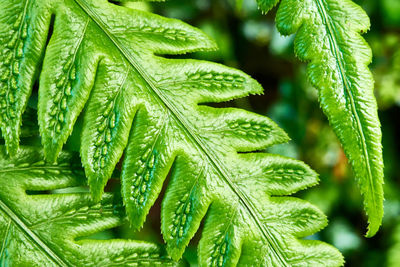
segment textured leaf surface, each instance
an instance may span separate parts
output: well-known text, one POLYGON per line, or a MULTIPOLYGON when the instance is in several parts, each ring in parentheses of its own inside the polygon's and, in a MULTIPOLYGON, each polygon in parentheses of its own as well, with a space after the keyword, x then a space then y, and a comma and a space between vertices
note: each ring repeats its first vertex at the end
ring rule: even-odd
POLYGON ((263 13, 266 13, 272 9, 279 1, 280 0, 256 0, 259 8, 260 8, 263 13))
POLYGON ((112 194, 105 194, 101 202, 96 203, 91 200, 89 193, 66 193, 51 191, 72 187, 80 186, 86 181, 79 171, 71 164, 72 160, 70 154, 61 153, 58 165, 46 164, 43 159, 43 153, 32 147, 21 147, 19 152, 12 160, 6 156, 5 147, 1 145, 0 150, 0 260, 1 266, 139 266, 181 266, 164 255, 162 250, 154 244, 139 241, 127 240, 95 240, 88 237, 92 234, 119 226, 122 222, 122 215, 112 194))
MULTIPOLYGON (((371 237, 379 230, 383 215, 383 165, 380 124, 377 112, 377 106, 373 91, 374 81, 371 73, 368 68, 372 58, 371 50, 360 34, 369 30, 370 24, 368 16, 361 8, 349 0, 282 0, 278 10, 276 19, 278 30, 285 35, 297 33, 295 41, 295 51, 298 57, 302 60, 310 62, 308 66, 308 75, 312 84, 318 89, 320 104, 340 140, 352 166, 361 191, 364 197, 364 205, 368 218, 369 224, 367 236, 371 237)), ((258 0, 259 7, 266 13, 279 2, 275 0, 258 0)))
MULTIPOLYGON (((199 249, 201 266, 222 266, 249 265, 253 266, 322 265, 336 266, 342 264, 342 257, 336 249, 322 242, 297 239, 314 233, 326 225, 326 219, 322 213, 310 204, 295 198, 277 196, 291 194, 317 183, 316 174, 302 162, 263 153, 237 153, 256 151, 288 140, 287 135, 268 118, 242 110, 229 108, 219 109, 208 107, 205 103, 225 101, 262 92, 260 85, 242 72, 213 63, 187 59, 167 59, 163 55, 215 49, 214 42, 200 31, 179 21, 165 18, 146 12, 119 7, 104 1, 72 0, 2 2, 4 27, 9 28, 14 18, 23 15, 29 28, 23 56, 32 58, 34 54, 45 54, 39 89, 39 122, 47 159, 54 160, 68 136, 79 113, 86 106, 83 125, 81 155, 92 194, 98 200, 125 148, 125 156, 122 169, 122 195, 132 226, 139 229, 161 191, 165 179, 172 166, 171 180, 163 202, 162 215, 162 231, 170 255, 175 259, 179 259, 188 243, 198 229, 202 219, 208 214, 199 249), (49 27, 52 15, 55 15, 54 31, 45 50, 45 43, 49 27)), ((20 79, 31 80, 40 61, 36 59, 21 66, 32 71, 20 79)))

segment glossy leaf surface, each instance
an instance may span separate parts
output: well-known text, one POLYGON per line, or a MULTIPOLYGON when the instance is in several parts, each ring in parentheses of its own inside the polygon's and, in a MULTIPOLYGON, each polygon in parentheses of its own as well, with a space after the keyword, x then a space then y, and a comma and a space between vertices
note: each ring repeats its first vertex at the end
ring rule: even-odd
POLYGON ((342 257, 336 249, 322 242, 298 239, 316 232, 326 225, 326 219, 320 211, 310 204, 296 198, 282 197, 316 184, 318 175, 302 162, 266 153, 237 153, 262 150, 269 146, 287 141, 287 135, 268 118, 239 109, 210 107, 205 103, 226 101, 262 92, 261 86, 244 73, 218 64, 190 59, 171 59, 162 56, 215 49, 214 42, 199 30, 177 20, 164 18, 150 13, 116 6, 104 1, 72 0, 0 2, 6 11, 4 28, 16 24, 27 25, 27 41, 19 40, 24 43, 22 61, 17 60, 21 70, 19 80, 33 80, 40 62, 40 56, 45 52, 39 90, 39 123, 47 160, 54 160, 70 133, 76 118, 85 106, 82 139, 81 156, 94 200, 99 200, 104 188, 124 150, 125 154, 122 169, 122 194, 127 213, 133 227, 138 228, 142 226, 148 212, 160 193, 168 172, 172 168, 171 180, 163 201, 162 216, 162 231, 170 255, 178 260, 208 211, 206 222, 199 249, 201 266, 270 265, 324 265, 336 266, 342 264, 342 257), (52 15, 55 16, 53 34, 45 47, 52 15), (11 22, 22 16, 21 22, 11 22))
MULTIPOLYGON (((379 230, 383 215, 383 162, 381 141, 382 137, 377 110, 377 106, 373 91, 374 83, 372 75, 368 67, 372 59, 372 54, 367 42, 359 35, 369 30, 370 24, 367 14, 357 5, 350 0, 282 0, 277 13, 276 20, 278 30, 285 35, 297 33, 295 41, 295 53, 302 60, 309 62, 308 69, 309 80, 318 90, 320 103, 322 108, 340 141, 352 166, 362 194, 364 198, 364 207, 368 217, 369 224, 367 236, 371 237, 379 230)), ((277 4, 280 0, 257 0, 261 10, 266 13, 277 4)))
POLYGON ((85 182, 82 172, 72 165, 72 156, 64 152, 60 155, 58 164, 46 164, 43 157, 43 153, 36 148, 30 147, 21 147, 19 152, 12 160, 7 156, 5 146, 0 146, 0 262, 2 266, 171 266, 181 266, 181 263, 177 263, 168 258, 160 247, 150 243, 131 240, 98 240, 88 237, 96 233, 119 226, 123 221, 123 215, 120 202, 115 201, 114 196, 106 193, 99 203, 92 202, 88 193, 61 193, 67 188, 82 186, 85 182))

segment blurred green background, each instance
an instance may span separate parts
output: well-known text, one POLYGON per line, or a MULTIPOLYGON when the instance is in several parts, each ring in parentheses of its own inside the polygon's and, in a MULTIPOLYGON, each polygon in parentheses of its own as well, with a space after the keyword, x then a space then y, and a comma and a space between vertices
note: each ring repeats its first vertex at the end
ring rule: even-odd
MULTIPOLYGON (((382 228, 375 237, 369 239, 363 238, 366 231, 366 217, 362 208, 362 200, 357 185, 342 149, 327 120, 319 107, 316 90, 312 88, 306 77, 306 64, 298 61, 293 52, 293 44, 294 36, 284 37, 277 32, 274 21, 276 8, 265 16, 257 9, 256 0, 170 0, 164 3, 142 3, 126 4, 133 8, 145 9, 169 17, 180 19, 200 28, 216 40, 221 50, 215 52, 197 53, 184 56, 215 61, 243 70, 259 81, 265 89, 265 95, 253 96, 217 105, 221 107, 235 106, 269 116, 283 128, 293 140, 287 144, 273 147, 269 151, 303 160, 320 174, 320 184, 297 195, 318 206, 328 216, 329 224, 324 230, 308 238, 322 240, 332 244, 342 252, 346 261, 346 266, 400 266, 400 167, 400 141, 395 137, 400 137, 400 0, 355 1, 365 9, 371 19, 371 30, 364 36, 373 50, 374 58, 371 66, 376 82, 375 92, 378 100, 380 117, 382 125, 385 168, 385 215, 382 228)), ((132 238, 163 243, 160 233, 160 202, 161 197, 151 211, 141 232, 134 232, 127 226, 100 233, 92 237, 101 239, 112 237, 132 238)), ((197 265, 196 247, 201 234, 200 230, 185 253, 185 257, 193 267, 197 265)), ((79 119, 78 126, 67 144, 67 149, 76 150, 79 146, 79 119)), ((113 178, 106 189, 119 192, 119 180, 113 178)), ((36 109, 35 96, 33 96, 30 105, 31 109, 36 109)), ((24 121, 34 122, 34 115, 24 121)), ((119 177, 117 169, 115 177, 119 177)))
MULTIPOLYGON (((375 237, 369 239, 363 238, 366 231, 366 217, 362 208, 362 200, 357 185, 342 149, 327 120, 319 107, 316 91, 307 80, 305 63, 299 62, 293 51, 294 36, 284 37, 279 34, 275 26, 276 8, 266 15, 262 15, 254 0, 170 0, 164 3, 144 4, 135 4, 131 7, 146 9, 165 16, 180 19, 200 28, 216 40, 221 50, 215 52, 199 53, 184 56, 216 61, 243 70, 261 83, 266 91, 263 96, 255 96, 217 105, 222 107, 235 106, 269 116, 283 128, 293 140, 287 144, 273 147, 269 151, 303 160, 320 174, 321 184, 298 195, 321 208, 329 218, 329 225, 319 233, 308 238, 322 240, 332 244, 342 252, 346 261, 346 266, 400 266, 400 167, 400 141, 395 137, 400 137, 400 0, 369 1, 365 0, 354 1, 365 9, 371 19, 371 30, 364 36, 373 50, 374 58, 371 66, 376 82, 375 92, 378 100, 380 117, 382 125, 385 168, 385 215, 382 228, 375 237)), ((138 238, 160 242, 159 203, 153 209, 142 232, 133 234, 138 238)), ((194 265, 196 264, 196 244, 201 235, 197 234, 184 256, 194 265)), ((128 229, 124 229, 126 236, 132 236, 128 229)))

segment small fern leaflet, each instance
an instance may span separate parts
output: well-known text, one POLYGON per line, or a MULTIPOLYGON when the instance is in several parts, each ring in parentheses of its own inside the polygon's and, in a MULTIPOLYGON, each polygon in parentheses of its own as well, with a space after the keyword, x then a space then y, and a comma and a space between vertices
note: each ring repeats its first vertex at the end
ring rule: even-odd
MULTIPOLYGON (((295 41, 295 53, 302 60, 310 62, 308 66, 308 75, 311 82, 318 90, 320 103, 342 145, 347 156, 352 166, 361 191, 364 197, 364 205, 369 224, 366 236, 371 237, 379 230, 383 215, 383 165, 380 122, 378 117, 376 100, 373 93, 374 80, 368 66, 372 59, 372 54, 368 45, 360 35, 368 30, 370 26, 369 18, 361 8, 350 0, 282 0, 277 13, 276 21, 278 29, 282 34, 287 35, 298 32, 295 41)), ((257 0, 260 9, 265 13, 275 6, 280 0, 257 0)))

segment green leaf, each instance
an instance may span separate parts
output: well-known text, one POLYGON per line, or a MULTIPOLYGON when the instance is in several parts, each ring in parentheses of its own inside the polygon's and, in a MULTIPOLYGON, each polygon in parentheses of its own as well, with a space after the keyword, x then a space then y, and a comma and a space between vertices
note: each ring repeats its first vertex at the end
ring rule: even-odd
MULTIPOLYGON (((82 134, 81 156, 92 194, 96 200, 100 199, 105 185, 125 149, 125 155, 122 170, 122 194, 127 213, 133 227, 141 228, 147 214, 159 195, 169 170, 173 165, 171 179, 163 202, 162 215, 162 230, 169 254, 178 260, 208 211, 204 232, 199 248, 201 266, 268 265, 340 265, 343 261, 339 252, 323 242, 298 239, 314 233, 326 225, 326 217, 312 205, 295 198, 277 196, 291 194, 317 183, 317 175, 302 162, 264 153, 237 153, 262 150, 271 145, 288 141, 286 134, 268 118, 239 109, 227 108, 217 109, 205 105, 211 102, 222 102, 262 92, 261 86, 244 73, 218 64, 190 59, 170 59, 162 56, 215 49, 215 44, 204 33, 177 20, 164 18, 150 13, 112 5, 106 1, 70 0, 41 0, 12 3, 1 2, 7 22, 0 26, 7 32, 14 17, 27 13, 22 21, 28 24, 28 41, 24 42, 24 57, 33 58, 32 53, 45 54, 39 89, 39 122, 47 159, 54 160, 68 136, 79 113, 86 105, 82 134), (55 15, 54 30, 47 47, 40 40, 46 40, 52 15, 55 15)), ((25 80, 33 79, 40 60, 36 58, 22 67, 33 71, 19 78, 25 80)))
POLYGON ((279 0, 256 0, 259 8, 260 8, 263 14, 267 13, 269 11, 275 6, 278 4, 279 0))
MULTIPOLYGON (((364 198, 364 205, 369 224, 366 236, 371 237, 379 230, 383 215, 383 165, 380 122, 378 117, 376 100, 373 93, 374 81, 368 66, 372 59, 372 54, 368 45, 360 34, 368 31, 370 24, 368 17, 361 7, 349 0, 282 0, 277 13, 276 20, 278 30, 285 35, 297 33, 295 41, 295 53, 301 60, 309 62, 308 69, 308 75, 311 82, 318 90, 320 103, 322 108, 340 141, 352 166, 362 194, 364 198)), ((273 0, 258 0, 259 7, 265 12, 269 11, 279 1, 273 0)))
POLYGON ((2 266, 114 266, 118 265, 131 266, 141 265, 162 266, 182 266, 164 255, 161 248, 153 244, 140 241, 115 239, 111 240, 96 240, 89 237, 93 234, 122 225, 123 217, 118 203, 112 194, 106 193, 100 203, 93 202, 88 193, 64 193, 60 190, 73 187, 82 186, 85 182, 80 170, 73 166, 71 154, 61 153, 58 165, 46 164, 43 158, 43 153, 36 148, 30 147, 21 147, 19 152, 12 160, 6 155, 5 146, 0 146, 0 262, 2 266))

